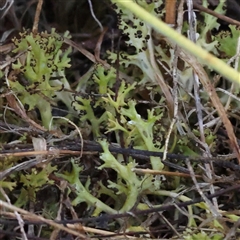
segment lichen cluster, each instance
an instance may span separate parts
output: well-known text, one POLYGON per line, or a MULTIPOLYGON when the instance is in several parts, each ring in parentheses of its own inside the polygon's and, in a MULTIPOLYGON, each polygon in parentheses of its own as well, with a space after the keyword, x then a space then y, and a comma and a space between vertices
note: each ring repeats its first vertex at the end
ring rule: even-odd
MULTIPOLYGON (((51 33, 42 32, 35 35, 35 34, 25 31, 21 33, 19 38, 14 37, 13 42, 15 47, 12 53, 19 54, 17 62, 12 64, 12 67, 14 71, 13 76, 8 82, 10 89, 14 91, 17 96, 20 100, 22 104, 26 106, 29 111, 37 107, 40 112, 43 126, 48 129, 52 116, 51 102, 56 94, 57 91, 61 91, 62 87, 69 89, 69 84, 65 76, 65 68, 70 68, 70 59, 68 56, 71 51, 71 47, 63 51, 62 49, 63 41, 63 37, 69 37, 67 32, 62 38, 53 28, 51 33)), ((69 105, 69 99, 63 99, 63 101, 69 105)))
MULTIPOLYGON (((93 135, 96 139, 108 134, 121 146, 126 148, 131 145, 135 149, 154 151, 160 151, 161 143, 155 139, 157 135, 161 136, 161 126, 156 124, 163 117, 164 111, 164 107, 158 107, 147 111, 147 115, 144 119, 136 110, 137 103, 134 99, 136 92, 137 83, 129 84, 124 81, 121 82, 116 95, 114 91, 114 87, 116 83, 116 71, 111 70, 105 73, 103 66, 97 65, 93 74, 91 83, 89 83, 89 89, 95 88, 96 93, 92 92, 86 96, 76 95, 73 104, 74 109, 79 112, 81 122, 87 121, 90 123, 93 135), (121 138, 124 139, 124 145, 121 145, 121 138)), ((149 175, 143 177, 136 174, 131 170, 138 165, 133 158, 129 157, 127 163, 125 163, 122 155, 115 156, 110 153, 106 140, 99 140, 104 152, 101 156, 103 163, 98 169, 113 169, 117 174, 117 183, 109 180, 106 186, 100 181, 98 198, 103 194, 114 198, 114 205, 119 207, 110 208, 100 201, 89 195, 89 189, 76 180, 76 169, 81 170, 73 163, 73 172, 59 175, 77 185, 78 193, 78 197, 73 201, 74 205, 84 201, 88 203, 88 205, 93 206, 93 203, 97 203, 94 214, 104 212, 112 213, 117 211, 122 212, 129 211, 136 203, 139 195, 143 194, 146 190, 154 192, 161 184, 160 180, 149 175), (119 203, 117 195, 121 198, 123 202, 119 203)), ((160 170, 164 167, 160 159, 156 157, 150 157, 151 163, 153 169, 160 170)), ((86 184, 90 186, 90 178, 86 184)))
MULTIPOLYGON (((66 48, 63 38, 70 38, 68 32, 61 36, 53 30, 49 33, 45 32, 34 34, 26 30, 12 40, 15 47, 11 54, 14 60, 10 66, 10 74, 6 77, 7 91, 12 92, 20 104, 28 111, 36 109, 40 112, 42 125, 48 130, 51 122, 54 129, 58 130, 62 128, 58 121, 53 121, 53 107, 60 100, 67 106, 67 110, 74 111, 76 117, 68 118, 75 127, 83 133, 84 138, 97 142, 103 148, 101 153, 88 156, 76 157, 66 157, 69 164, 62 167, 55 166, 51 161, 62 159, 60 155, 48 160, 45 166, 37 166, 25 172, 16 172, 0 181, 1 186, 9 191, 18 190, 13 199, 15 205, 21 207, 31 203, 36 203, 37 195, 44 187, 58 185, 58 181, 65 184, 64 195, 66 206, 70 201, 73 207, 86 206, 87 215, 98 216, 105 213, 110 214, 125 213, 133 210, 145 210, 163 205, 167 197, 176 203, 189 201, 199 194, 189 190, 189 181, 177 176, 171 176, 169 181, 163 175, 163 170, 171 172, 171 168, 165 168, 161 158, 152 156, 141 161, 137 157, 121 154, 113 154, 109 149, 110 144, 118 148, 142 150, 160 152, 164 151, 184 154, 188 156, 199 156, 202 150, 199 146, 195 146, 200 140, 201 136, 195 114, 196 110, 190 103, 195 100, 192 93, 194 89, 193 70, 191 66, 180 59, 177 65, 178 85, 177 94, 180 113, 170 135, 168 149, 165 149, 166 138, 173 116, 168 108, 166 96, 163 91, 160 82, 164 83, 167 90, 172 95, 173 85, 172 80, 173 62, 176 52, 172 43, 156 33, 152 27, 139 19, 127 9, 123 9, 116 3, 114 7, 118 17, 118 26, 123 35, 122 41, 126 44, 124 50, 108 51, 105 60, 111 63, 111 67, 106 67, 103 62, 94 64, 80 81, 72 87, 65 71, 71 66, 69 54, 73 51, 70 47, 66 48), (87 164, 83 164, 91 158, 93 162, 91 171, 101 173, 104 177, 94 180, 91 174, 84 176, 87 164), (141 174, 135 170, 140 167, 153 169, 157 175, 147 173, 141 174), (50 180, 50 175, 57 181, 50 180), (20 182, 21 190, 17 189, 20 182)), ((181 213, 186 219, 188 229, 182 232, 183 239, 221 239, 225 230, 222 224, 214 217, 208 204, 202 202, 182 209, 180 213, 176 210, 176 220, 181 213), (196 215, 200 212, 205 228, 209 227, 214 230, 212 236, 208 236, 206 231, 196 231, 190 230, 199 226, 200 218, 196 215), (215 229, 219 230, 219 234, 215 234, 215 229)), ((237 44, 238 31, 234 26, 229 26, 230 32, 218 34, 206 41, 210 31, 219 27, 215 17, 204 14, 204 24, 200 23, 196 26, 197 38, 196 43, 224 60, 228 61, 235 52, 237 44)), ((126 227, 122 219, 116 220, 120 227, 126 231, 150 231, 142 225, 152 217, 140 216, 141 223, 130 217, 126 227)), ((152 14, 160 18, 164 17, 163 1, 146 1, 137 3, 152 14)), ((81 141, 73 133, 72 128, 64 126, 67 134, 62 139, 55 139, 59 136, 47 131, 43 134, 48 134, 48 145, 56 147, 54 140, 58 141, 81 141)), ((206 110, 204 117, 210 119, 212 112, 205 90, 200 87, 201 104, 206 110)), ((211 128, 205 128, 205 143, 210 151, 215 150, 215 136, 211 128)), ((53 203, 51 198, 45 206, 52 219, 57 216, 57 203, 53 203)), ((3 171, 10 168, 23 158, 12 157, 0 165, 3 171)), ((220 2, 216 10, 219 14, 224 12, 224 2, 220 2)), ((27 143, 29 136, 24 135, 17 141, 27 143)), ((222 92, 221 101, 225 104, 229 99, 222 92)), ((182 30, 185 35, 189 26, 185 23, 182 30)), ((211 69, 205 66, 206 72, 212 74, 211 69)), ((235 87, 235 93, 239 95, 239 87, 235 87)), ((0 78, 5 78, 4 73, 0 71, 0 78)), ((240 105, 236 99, 230 103, 240 105)), ((204 182, 203 186, 210 184, 204 182)), ((198 167, 197 172, 202 170, 198 167)))

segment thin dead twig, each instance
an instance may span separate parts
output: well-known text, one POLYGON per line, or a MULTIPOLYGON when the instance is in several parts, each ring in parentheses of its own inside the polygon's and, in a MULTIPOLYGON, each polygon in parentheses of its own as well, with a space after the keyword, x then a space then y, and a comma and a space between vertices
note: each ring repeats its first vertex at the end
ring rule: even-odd
POLYGON ((35 34, 39 33, 38 32, 38 27, 40 15, 42 7, 43 1, 44 0, 38 0, 38 3, 36 11, 33 25, 32 32, 35 34))
MULTIPOLYGON (((14 211, 14 213, 18 221, 20 229, 22 235, 22 239, 24 240, 28 240, 27 236, 24 229, 24 222, 20 214, 16 211, 14 211)), ((10 204, 11 204, 9 197, 7 195, 3 189, 3 188, 0 187, 0 191, 5 198, 9 205, 10 204)))
POLYGON ((88 0, 90 11, 92 16, 97 23, 101 30, 102 32, 104 29, 101 23, 96 16, 93 10, 93 8, 91 0, 88 0))
MULTIPOLYGON (((78 43, 78 44, 71 40, 66 38, 64 38, 64 42, 70 46, 71 46, 77 50, 85 56, 91 61, 94 63, 101 63, 106 71, 112 68, 113 67, 106 62, 98 58, 98 59, 91 53, 82 47, 82 45, 78 43), (99 60, 101 61, 98 61, 99 60)), ((119 72, 119 77, 125 80, 129 83, 133 83, 134 81, 133 79, 126 74, 122 72, 119 72)))
POLYGON ((1 17, 0 18, 1 19, 7 14, 14 2, 14 0, 4 0, 0 2, 0 11, 3 11, 3 13, 1 17))
POLYGON ((6 98, 8 103, 10 107, 14 109, 15 113, 32 126, 36 128, 45 132, 46 130, 45 128, 38 124, 28 117, 25 110, 20 104, 20 102, 17 97, 12 94, 10 95, 6 95, 6 98))
POLYGON ((218 13, 214 11, 204 7, 204 6, 198 4, 193 2, 194 9, 195 8, 196 8, 201 11, 211 15, 217 18, 225 21, 231 24, 235 25, 240 26, 240 22, 231 18, 228 17, 224 15, 218 13))
POLYGON ((101 63, 103 61, 100 57, 101 47, 103 40, 104 36, 106 33, 108 29, 106 28, 104 28, 101 33, 96 45, 95 49, 94 50, 94 54, 97 61, 101 63))
POLYGON ((77 236, 84 239, 89 239, 87 236, 80 233, 76 231, 73 231, 73 230, 66 227, 53 221, 53 220, 46 219, 42 217, 35 214, 29 212, 23 209, 17 207, 13 205, 8 203, 1 200, 0 201, 0 208, 2 208, 4 207, 13 211, 16 211, 22 214, 30 217, 36 221, 41 221, 55 228, 57 228, 61 230, 65 231, 72 235, 77 236))
MULTIPOLYGON (((205 150, 203 154, 208 157, 211 157, 211 155, 209 147, 206 142, 206 140, 204 132, 203 119, 202 108, 201 99, 199 95, 199 90, 200 92, 199 85, 200 85, 199 78, 198 74, 193 70, 192 75, 193 73, 194 87, 194 96, 197 114, 199 130, 200 134, 200 138, 205 150)), ((189 31, 189 39, 195 43, 196 43, 197 39, 197 29, 196 31, 197 21, 196 16, 193 10, 193 2, 192 0, 188 0, 187 3, 188 7, 188 11, 189 31)), ((212 173, 211 169, 213 169, 213 167, 211 163, 205 163, 205 167, 207 175, 211 180, 212 178, 212 173)), ((217 199, 213 198, 213 202, 216 208, 218 206, 217 199)), ((210 191, 212 195, 214 193, 214 189, 213 185, 210 185, 210 191)))
MULTIPOLYGON (((157 170, 147 169, 133 168, 132 171, 137 173, 139 174, 143 174, 160 175, 170 176, 187 177, 191 177, 191 175, 185 173, 173 172, 166 171, 160 170, 162 171, 158 170, 160 171, 157 170)), ((202 178, 203 177, 199 175, 195 175, 197 179, 198 178, 202 178)))
POLYGON ((210 201, 204 194, 200 188, 198 183, 197 182, 195 174, 191 165, 189 159, 186 159, 186 163, 190 172, 190 174, 197 190, 204 201, 208 206, 208 210, 211 211, 214 217, 221 217, 221 215, 218 210, 210 201))
POLYGON ((217 110, 220 117, 226 129, 230 142, 231 147, 233 151, 236 155, 238 159, 239 165, 240 163, 240 150, 239 146, 237 142, 237 139, 233 130, 233 126, 228 118, 226 111, 221 102, 216 92, 215 88, 210 81, 208 76, 202 65, 198 62, 196 58, 187 53, 186 51, 182 49, 179 54, 180 54, 181 58, 189 64, 194 70, 198 75, 201 82, 202 83, 205 90, 208 94, 211 100, 213 105, 217 110))
MULTIPOLYGON (((175 46, 174 53, 174 57, 172 66, 173 70, 172 69, 173 75, 172 73, 173 79, 173 91, 172 89, 174 105, 173 108, 173 117, 168 131, 167 134, 164 147, 164 152, 162 160, 163 161, 165 160, 167 156, 169 140, 174 126, 178 119, 178 76, 178 51, 179 51, 178 46, 175 46)), ((184 1, 182 0, 179 5, 178 12, 177 27, 177 31, 180 32, 181 32, 182 27, 183 23, 183 7, 184 1)))

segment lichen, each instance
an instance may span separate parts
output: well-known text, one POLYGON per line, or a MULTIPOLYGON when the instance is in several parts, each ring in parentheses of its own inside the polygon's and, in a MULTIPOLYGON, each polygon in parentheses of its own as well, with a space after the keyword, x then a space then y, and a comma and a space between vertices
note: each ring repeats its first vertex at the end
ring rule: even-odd
MULTIPOLYGON (((17 62, 12 64, 14 71, 13 77, 9 79, 9 86, 14 92, 20 100, 23 105, 27 106, 28 110, 31 110, 35 108, 39 109, 44 127, 47 128, 52 117, 51 101, 55 96, 57 91, 61 91, 62 87, 70 89, 70 87, 65 75, 65 69, 70 67, 68 54, 71 52, 71 48, 64 50, 61 49, 63 44, 63 37, 70 37, 67 32, 66 32, 62 38, 53 28, 50 34, 44 32, 36 34, 30 33, 26 30, 20 34, 20 38, 15 38, 12 40, 15 46, 12 52, 19 55, 17 62), (56 80, 51 80, 52 76, 58 79, 56 80)), ((71 101, 64 99, 60 99, 69 106, 71 101)))

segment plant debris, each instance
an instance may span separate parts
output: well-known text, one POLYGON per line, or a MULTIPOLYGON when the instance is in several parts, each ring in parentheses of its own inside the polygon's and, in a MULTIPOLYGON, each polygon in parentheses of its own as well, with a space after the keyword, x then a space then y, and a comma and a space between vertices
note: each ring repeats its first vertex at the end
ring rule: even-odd
MULTIPOLYGON (((177 41, 169 40, 116 1, 47 1, 5 0, 0 3, 0 97, 0 238, 6 239, 190 239, 238 239, 240 235, 239 224, 239 152, 239 83, 230 82, 200 60, 194 57, 178 46, 177 41)), ((167 1, 144 0, 135 2, 148 12, 171 25, 174 29, 239 72, 239 25, 240 4, 236 0, 218 1, 167 1)))

